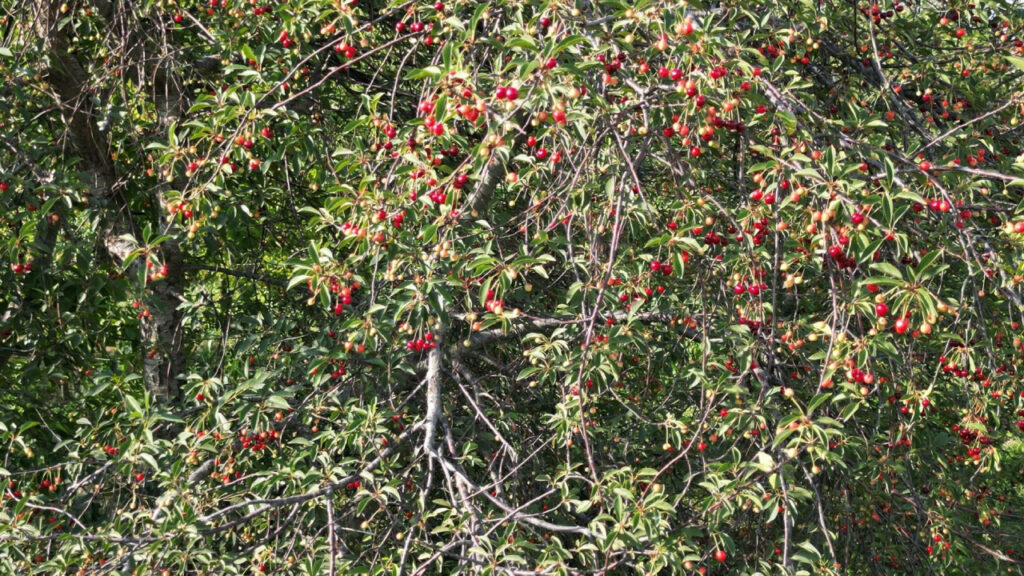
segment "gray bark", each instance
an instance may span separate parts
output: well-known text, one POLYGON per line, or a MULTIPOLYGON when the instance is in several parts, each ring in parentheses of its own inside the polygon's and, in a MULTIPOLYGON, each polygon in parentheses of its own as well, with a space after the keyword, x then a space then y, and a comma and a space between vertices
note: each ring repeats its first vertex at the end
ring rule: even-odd
MULTIPOLYGON (((103 249, 116 261, 122 262, 134 248, 134 243, 124 240, 123 235, 138 237, 138 230, 132 218, 127 195, 133 192, 118 176, 107 139, 97 124, 93 101, 89 96, 90 78, 82 64, 71 52, 67 32, 59 27, 61 1, 51 0, 41 6, 37 20, 41 33, 46 40, 50 62, 47 77, 57 96, 57 104, 66 123, 68 152, 79 159, 79 169, 90 178, 90 203, 105 210, 108 216, 102 236, 103 249)), ((174 240, 163 243, 159 248, 162 261, 169 267, 167 277, 153 284, 146 303, 151 315, 141 320, 142 341, 140 351, 146 388, 155 397, 165 400, 177 399, 180 394, 179 378, 185 367, 184 345, 182 335, 182 315, 178 308, 185 281, 183 253, 174 240)), ((158 212, 162 205, 158 193, 150 200, 158 212)), ((137 259, 134 265, 142 265, 137 259)))

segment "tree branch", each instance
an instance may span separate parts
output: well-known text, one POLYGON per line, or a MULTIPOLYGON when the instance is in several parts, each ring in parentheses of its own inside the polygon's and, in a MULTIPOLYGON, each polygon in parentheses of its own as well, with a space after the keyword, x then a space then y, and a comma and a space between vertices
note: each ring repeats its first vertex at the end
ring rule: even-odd
POLYGON ((287 281, 275 278, 262 274, 231 269, 219 266, 191 263, 185 265, 186 272, 201 271, 208 271, 235 277, 252 279, 270 285, 281 287, 287 287, 287 281))
POLYGON ((439 421, 441 417, 441 382, 442 374, 441 367, 443 350, 442 331, 438 330, 434 340, 435 346, 428 354, 428 360, 426 378, 427 389, 426 394, 426 413, 423 421, 425 430, 423 443, 424 451, 428 455, 433 454, 436 430, 439 421))
MULTIPOLYGON (((530 319, 513 327, 509 332, 499 329, 492 329, 476 333, 470 336, 468 349, 475 349, 499 340, 528 331, 541 331, 559 326, 572 325, 579 325, 589 322, 589 318, 560 317, 560 318, 553 317, 545 318, 541 317, 530 319)), ((670 322, 677 319, 674 315, 667 313, 652 312, 634 315, 624 311, 617 311, 605 316, 618 322, 629 320, 636 320, 644 323, 657 322, 670 322)), ((694 341, 701 341, 703 337, 703 332, 683 327, 681 331, 684 338, 694 341)))

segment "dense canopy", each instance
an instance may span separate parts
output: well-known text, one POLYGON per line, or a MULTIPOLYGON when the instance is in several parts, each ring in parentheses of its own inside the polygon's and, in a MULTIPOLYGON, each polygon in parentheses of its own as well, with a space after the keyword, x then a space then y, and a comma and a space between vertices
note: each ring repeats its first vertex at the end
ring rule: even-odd
POLYGON ((1024 160, 1019 122, 1024 113, 1024 10, 1009 0, 792 1, 448 0, 0 0, 0 572, 12 574, 901 574, 1020 573, 1024 557, 1024 388, 1018 374, 1024 354, 1024 160))

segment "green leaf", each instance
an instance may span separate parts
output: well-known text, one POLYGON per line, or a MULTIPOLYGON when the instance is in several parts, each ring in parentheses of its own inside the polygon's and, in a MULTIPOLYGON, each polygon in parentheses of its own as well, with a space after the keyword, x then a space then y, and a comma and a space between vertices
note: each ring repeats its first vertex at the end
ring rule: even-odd
POLYGON ((428 66, 421 69, 414 69, 405 74, 405 80, 416 80, 431 77, 438 77, 442 75, 442 70, 437 66, 428 66))
POLYGON ((897 268, 891 264, 886 262, 875 262, 870 265, 871 269, 879 272, 893 279, 904 280, 902 273, 897 268))
POLYGON ((1020 70, 1024 71, 1024 58, 1018 56, 1008 55, 1004 55, 1004 58, 1013 66, 1020 70))

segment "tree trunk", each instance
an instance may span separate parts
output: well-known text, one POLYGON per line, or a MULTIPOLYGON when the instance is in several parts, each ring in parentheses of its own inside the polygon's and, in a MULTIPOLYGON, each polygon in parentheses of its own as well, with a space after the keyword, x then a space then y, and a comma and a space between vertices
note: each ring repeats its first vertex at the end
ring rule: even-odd
MULTIPOLYGON (((68 128, 67 135, 69 152, 80 159, 79 170, 90 178, 90 204, 107 211, 106 226, 102 234, 103 249, 117 262, 123 262, 141 240, 138 228, 132 218, 128 197, 133 191, 120 184, 105 135, 99 130, 89 92, 90 79, 84 67, 69 50, 70 43, 66 31, 60 28, 61 0, 52 0, 41 6, 37 20, 47 44, 51 64, 47 76, 59 98, 57 102, 68 128), (125 236, 134 238, 136 242, 125 240, 125 236)), ((158 247, 158 255, 168 270, 166 277, 150 285, 146 301, 148 316, 141 319, 141 335, 140 352, 146 389, 150 394, 166 401, 180 397, 180 379, 185 366, 182 315, 178 309, 185 284, 183 252, 175 240, 169 240, 158 247)), ((159 227, 159 210, 162 205, 158 193, 151 198, 159 227)), ((133 266, 143 266, 145 260, 141 258, 133 261, 133 266)))

